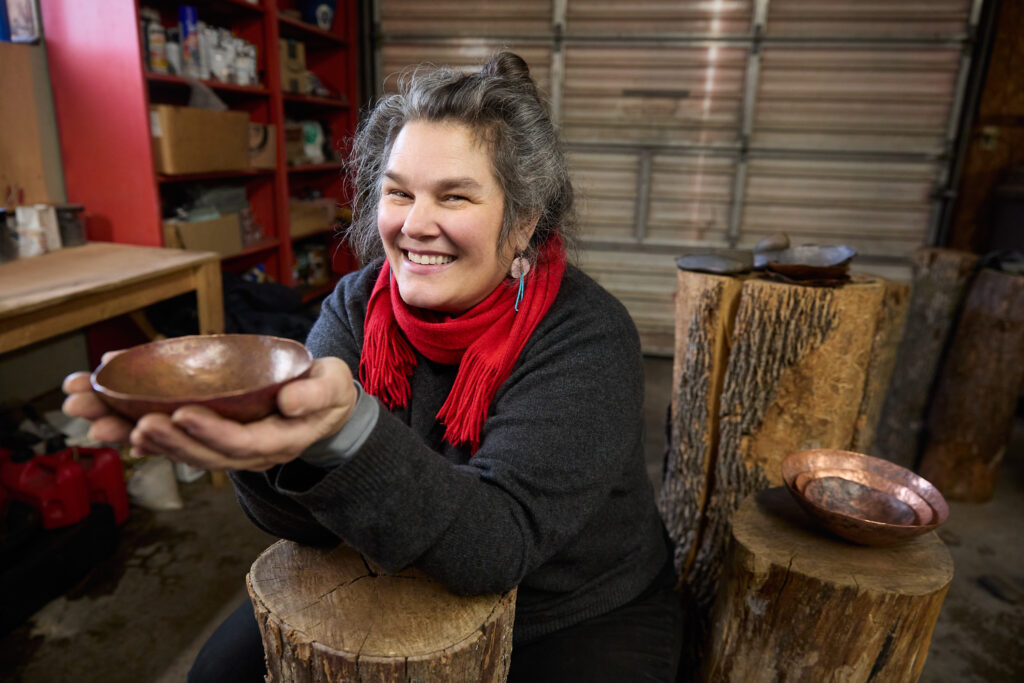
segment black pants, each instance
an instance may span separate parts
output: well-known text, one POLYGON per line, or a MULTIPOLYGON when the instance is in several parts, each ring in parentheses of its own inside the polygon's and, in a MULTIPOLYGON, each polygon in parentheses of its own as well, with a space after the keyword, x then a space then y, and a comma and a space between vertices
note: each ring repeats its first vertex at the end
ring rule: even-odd
MULTIPOLYGON (((629 603, 610 612, 548 635, 536 641, 513 648, 508 682, 515 683, 574 682, 599 683, 603 681, 610 683, 646 681, 668 683, 675 681, 682 644, 682 612, 679 600, 674 591, 675 575, 670 561, 645 592, 629 603)), ((246 601, 220 625, 198 654, 188 678, 190 683, 254 683, 264 681, 265 667, 261 640, 251 604, 246 601)))

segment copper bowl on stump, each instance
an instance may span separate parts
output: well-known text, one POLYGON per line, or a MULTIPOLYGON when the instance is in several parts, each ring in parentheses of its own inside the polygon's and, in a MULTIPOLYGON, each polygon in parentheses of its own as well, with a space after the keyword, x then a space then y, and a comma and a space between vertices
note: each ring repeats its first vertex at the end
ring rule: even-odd
POLYGON ((893 545, 935 529, 948 519, 948 505, 940 492, 931 483, 907 469, 883 459, 847 451, 823 449, 794 452, 782 462, 782 477, 788 489, 803 509, 819 524, 832 533, 852 542, 864 545, 893 545))
POLYGON ((277 393, 283 385, 309 373, 313 358, 304 345, 293 340, 266 335, 244 334, 224 334, 177 337, 132 347, 108 359, 92 373, 91 384, 101 399, 120 415, 136 420, 149 413, 171 413, 184 405, 200 405, 237 422, 251 422, 275 413, 277 393))

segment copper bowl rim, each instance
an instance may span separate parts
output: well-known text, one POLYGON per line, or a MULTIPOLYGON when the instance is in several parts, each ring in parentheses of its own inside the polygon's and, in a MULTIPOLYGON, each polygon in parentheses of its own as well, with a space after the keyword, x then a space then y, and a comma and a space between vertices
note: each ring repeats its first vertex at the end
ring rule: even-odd
MULTIPOLYGON (((919 530, 923 532, 936 528, 947 520, 949 512, 948 505, 941 493, 932 483, 908 469, 884 459, 859 453, 834 449, 811 449, 792 453, 783 460, 781 467, 784 483, 791 492, 798 496, 800 501, 824 513, 844 518, 865 526, 881 530, 886 529, 919 530), (932 520, 926 524, 900 524, 881 522, 851 515, 821 505, 809 499, 795 486, 795 477, 807 469, 796 469, 795 462, 811 454, 817 454, 825 457, 836 456, 875 464, 882 469, 894 472, 900 472, 912 486, 900 481, 894 482, 910 489, 922 498, 934 512, 932 520)), ((831 465, 834 470, 839 466, 831 465)), ((875 474, 884 475, 875 470, 875 474)))
POLYGON ((313 360, 312 355, 304 345, 292 339, 270 335, 254 334, 212 334, 208 335, 190 335, 170 338, 149 342, 132 347, 101 363, 90 375, 90 382, 94 391, 115 400, 144 401, 159 404, 179 404, 185 402, 196 404, 242 396, 272 386, 281 385, 303 376, 311 367, 313 360), (256 337, 281 343, 286 346, 296 347, 304 355, 303 362, 297 365, 290 376, 279 381, 248 388, 206 395, 201 397, 177 398, 124 393, 105 386, 98 379, 101 372, 117 359, 129 354, 156 346, 196 339, 210 340, 239 337, 256 337))

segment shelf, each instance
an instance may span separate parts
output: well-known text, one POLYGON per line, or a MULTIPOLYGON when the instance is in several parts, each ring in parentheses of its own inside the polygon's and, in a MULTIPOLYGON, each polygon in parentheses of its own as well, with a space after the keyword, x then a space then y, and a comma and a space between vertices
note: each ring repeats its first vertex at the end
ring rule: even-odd
POLYGON ((260 253, 266 251, 270 251, 276 249, 280 246, 280 240, 276 238, 268 238, 258 243, 246 247, 240 252, 224 258, 221 260, 227 260, 238 259, 260 253))
MULTIPOLYGON (((332 33, 323 30, 318 27, 295 18, 280 11, 278 17, 281 37, 302 40, 309 45, 310 43, 338 47, 343 47, 347 44, 344 39, 332 33)), ((334 20, 339 21, 338 16, 334 20)))
MULTIPOLYGON (((262 97, 269 97, 269 90, 261 86, 246 86, 209 79, 201 79, 200 82, 216 91, 247 94, 262 97)), ((172 74, 166 74, 147 71, 146 76, 147 80, 152 83, 174 85, 188 88, 189 82, 184 77, 172 74)))
POLYGON ((274 174, 274 169, 242 169, 244 170, 223 171, 170 175, 157 174, 158 183, 166 184, 195 181, 223 179, 244 179, 269 177, 274 174))
MULTIPOLYGON (((189 4, 195 6, 201 20, 206 21, 212 18, 218 21, 227 23, 225 19, 247 15, 256 18, 262 17, 265 13, 265 7, 263 3, 257 4, 250 3, 245 0, 192 0, 189 4)), ((177 6, 184 3, 179 0, 148 0, 140 4, 164 9, 176 16, 177 6)))
POLYGON ((302 173, 308 173, 332 171, 338 171, 342 169, 342 162, 327 162, 318 164, 307 164, 292 166, 288 167, 288 172, 297 174, 302 173))
POLYGON ((295 93, 283 93, 283 97, 286 103, 290 102, 305 105, 312 105, 330 108, 344 109, 348 107, 348 101, 345 99, 340 99, 319 97, 295 93))
POLYGON ((264 7, 260 4, 255 4, 251 3, 246 0, 220 0, 220 2, 231 5, 237 6, 258 14, 264 14, 264 7))

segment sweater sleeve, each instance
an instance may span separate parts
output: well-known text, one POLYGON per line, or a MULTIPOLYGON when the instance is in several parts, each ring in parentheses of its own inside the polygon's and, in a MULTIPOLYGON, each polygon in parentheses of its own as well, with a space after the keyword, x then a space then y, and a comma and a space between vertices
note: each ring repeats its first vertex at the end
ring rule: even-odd
POLYGON ((458 594, 506 591, 553 557, 591 522, 595 512, 607 503, 627 469, 635 466, 636 444, 641 441, 643 392, 640 347, 635 328, 622 307, 596 286, 576 295, 576 305, 553 309, 526 346, 510 378, 500 388, 483 429, 481 449, 465 464, 453 464, 436 452, 398 418, 384 410, 357 454, 319 478, 289 465, 272 472, 270 485, 314 517, 322 528, 343 539, 392 572, 414 563, 458 594))
MULTIPOLYGON (((266 472, 233 471, 229 473, 242 509, 256 525, 270 534, 309 545, 335 545, 341 540, 336 533, 321 524, 306 507, 276 489, 273 483, 279 468, 274 468, 266 472)), ((349 365, 354 377, 358 377, 358 371, 361 337, 357 336, 355 327, 361 330, 362 309, 359 303, 359 291, 366 286, 365 279, 375 279, 378 268, 369 267, 343 278, 331 296, 324 300, 319 319, 309 334, 306 344, 314 357, 334 356, 342 359, 349 365), (355 315, 357 319, 353 321, 350 315, 355 315)), ((310 480, 320 479, 326 470, 317 466, 299 462, 292 468, 310 480)))

